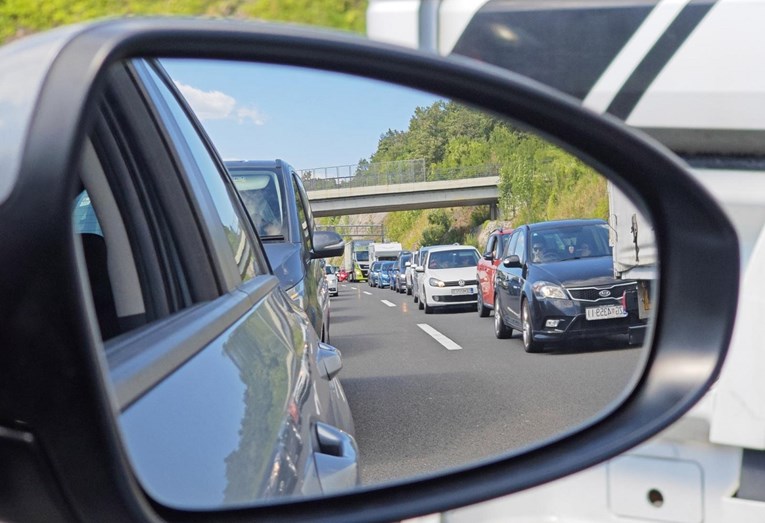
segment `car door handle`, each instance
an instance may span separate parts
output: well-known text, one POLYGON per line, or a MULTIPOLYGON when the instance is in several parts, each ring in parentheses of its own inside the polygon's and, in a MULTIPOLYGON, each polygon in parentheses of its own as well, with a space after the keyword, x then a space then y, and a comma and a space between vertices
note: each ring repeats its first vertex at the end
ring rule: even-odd
POLYGON ((349 434, 333 426, 320 422, 316 422, 315 426, 318 448, 314 453, 314 457, 317 474, 323 493, 334 492, 351 488, 359 484, 359 473, 357 457, 357 448, 354 438, 349 434))
POLYGON ((340 351, 334 347, 325 343, 319 342, 318 347, 317 363, 321 374, 324 379, 331 380, 336 376, 342 368, 342 357, 340 351))

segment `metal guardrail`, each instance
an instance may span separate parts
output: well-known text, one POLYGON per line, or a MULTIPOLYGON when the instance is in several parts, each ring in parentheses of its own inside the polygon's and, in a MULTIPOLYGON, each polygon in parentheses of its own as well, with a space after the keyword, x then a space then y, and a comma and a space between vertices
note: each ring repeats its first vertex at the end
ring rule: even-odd
POLYGON ((423 159, 385 162, 367 164, 362 164, 299 170, 306 191, 351 188, 436 181, 485 177, 499 175, 499 165, 489 164, 443 169, 427 168, 423 159))
POLYGON ((344 225, 326 225, 316 224, 316 230, 325 230, 337 232, 340 236, 361 239, 373 239, 383 242, 385 237, 385 230, 383 224, 366 224, 344 225))

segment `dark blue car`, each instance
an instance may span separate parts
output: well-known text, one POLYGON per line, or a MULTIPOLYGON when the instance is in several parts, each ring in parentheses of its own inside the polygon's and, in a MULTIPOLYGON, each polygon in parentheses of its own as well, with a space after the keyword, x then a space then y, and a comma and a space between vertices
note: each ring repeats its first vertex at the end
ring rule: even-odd
POLYGON ((635 281, 618 280, 614 276, 612 255, 608 239, 608 225, 602 220, 593 219, 544 222, 522 225, 513 232, 496 274, 495 287, 495 335, 499 338, 508 338, 514 329, 521 331, 524 348, 527 352, 539 352, 546 344, 575 339, 601 338, 616 335, 627 335, 632 343, 641 341, 645 328, 645 321, 638 318, 637 305, 637 285, 635 281))
POLYGON ((379 261, 374 261, 370 266, 368 277, 368 282, 369 286, 374 287, 379 287, 380 273, 381 267, 383 262, 379 261))
POLYGON ((389 288, 391 285, 393 275, 392 272, 393 271, 395 262, 393 261, 383 261, 380 266, 379 275, 377 286, 381 288, 389 288))

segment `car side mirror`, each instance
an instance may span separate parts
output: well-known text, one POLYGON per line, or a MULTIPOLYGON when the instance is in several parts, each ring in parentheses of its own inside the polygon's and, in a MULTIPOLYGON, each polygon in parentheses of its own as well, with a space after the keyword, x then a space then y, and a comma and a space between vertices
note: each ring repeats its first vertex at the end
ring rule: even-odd
POLYGON ((520 259, 518 255, 510 255, 502 260, 503 266, 507 268, 521 268, 522 266, 520 259))
POLYGON ((312 258, 326 258, 343 255, 345 243, 342 237, 337 233, 333 231, 314 231, 313 236, 313 249, 311 253, 312 258))
POLYGON ((488 261, 493 261, 494 258, 492 253, 490 252, 483 254, 483 259, 487 260, 488 261))
MULTIPOLYGON (((3 85, 25 85, 11 92, 25 103, 12 103, 16 125, 9 126, 12 152, 8 175, 0 176, 0 232, 15 235, 14 223, 27 223, 31 229, 0 254, 3 308, 19 311, 5 319, 0 339, 3 350, 3 416, 18 421, 1 440, 0 451, 14 459, 8 481, 30 476, 47 488, 0 503, 0 519, 27 520, 56 510, 88 520, 101 520, 111 511, 135 520, 225 519, 229 521, 362 520, 396 521, 524 490, 603 462, 663 431, 694 405, 717 379, 734 325, 740 265, 737 233, 717 203, 669 150, 609 117, 601 117, 567 96, 512 73, 467 60, 448 60, 338 35, 227 20, 125 18, 70 28, 15 46, 0 58, 3 85), (82 291, 88 287, 84 252, 72 240, 71 196, 83 166, 111 148, 113 135, 92 155, 88 126, 112 114, 101 107, 121 109, 134 101, 108 75, 130 71, 135 81, 150 82, 152 69, 142 59, 202 59, 295 67, 432 91, 446 105, 453 99, 538 132, 593 164, 653 218, 661 276, 653 288, 652 318, 639 373, 628 389, 609 396, 606 410, 581 418, 518 449, 500 441, 492 456, 440 470, 343 493, 342 497, 293 500, 279 490, 294 460, 275 461, 260 440, 262 418, 277 419, 272 446, 309 448, 315 438, 320 448, 347 457, 341 435, 323 432, 313 438, 290 433, 311 389, 296 359, 272 372, 255 363, 272 353, 311 354, 290 344, 306 323, 302 315, 292 331, 281 330, 288 313, 276 314, 268 291, 275 278, 257 277, 221 297, 222 283, 242 280, 228 247, 244 262, 246 242, 230 243, 236 230, 203 216, 213 239, 200 234, 199 245, 224 248, 219 257, 199 261, 213 279, 199 276, 201 294, 188 301, 195 305, 136 335, 126 334, 104 347, 95 318, 96 306, 82 291), (139 452, 147 434, 161 436, 170 451, 180 447, 163 427, 177 429, 202 473, 188 482, 187 464, 156 452, 139 452), (193 440, 185 427, 199 428, 194 395, 215 413, 234 411, 231 423, 207 424, 193 440), (205 373, 206 362, 219 362, 225 350, 227 366, 220 375, 205 373), (268 313, 240 322, 253 303, 266 303, 268 313), (169 416, 153 415, 155 392, 162 393, 169 416), (256 331, 241 338, 230 336, 236 322, 256 331), (188 483, 203 490, 218 480, 205 499, 185 487, 188 483), (253 471, 252 452, 262 458, 266 475, 253 471), (264 485, 265 502, 256 498, 253 480, 264 485), (48 57, 31 67, 12 67, 43 55, 48 57), (18 383, 35 384, 34 402, 18 383), (161 466, 172 461, 180 466, 175 477, 161 466), (211 438, 227 444, 196 447, 211 438), (41 278, 34 286, 22 278, 29 274, 41 278), (152 484, 145 474, 155 473, 163 482, 152 484), (175 386, 186 387, 194 394, 173 393, 175 386), (64 311, 64 321, 44 322, 64 311), (63 256, 40 256, 57 248, 63 256), (50 351, 49 340, 57 339, 57 350, 50 351), (211 396, 221 392, 220 409, 211 396), (79 438, 66 437, 73 426, 79 438)), ((341 256, 344 242, 336 232, 314 231, 311 258, 341 256)), ((425 455, 492 432, 505 412, 485 409, 483 434, 472 425, 465 437, 422 449, 425 455)), ((382 395, 376 383, 396 387, 398 380, 357 378, 355 390, 369 393, 374 401, 408 392, 400 387, 382 395)), ((451 286, 449 296, 474 306, 472 285, 451 286)), ((445 382, 439 374, 416 374, 416 389, 445 382)), ((590 311, 591 320, 607 319, 623 312, 618 305, 590 311)), ((322 371, 327 377, 338 371, 339 356, 326 354, 322 371)), ((170 290, 158 289, 164 309, 173 312, 176 298, 170 290)), ((143 155, 165 148, 137 142, 129 145, 143 155)), ((324 482, 320 474, 300 473, 294 483, 324 482)), ((390 420, 406 426, 398 401, 390 420)), ((152 174, 162 171, 169 158, 150 164, 152 174)), ((368 203, 349 202, 349 212, 369 208, 368 203)), ((549 354, 532 360, 543 363, 566 357, 549 354)), ((132 306, 136 292, 127 292, 120 303, 132 306)), ((149 112, 149 97, 133 105, 149 112)), ((0 89, 0 102, 8 103, 9 89, 0 89)), ((121 190, 122 201, 130 203, 133 192, 121 190)), ((389 458, 401 464, 401 447, 389 458)), ((539 291, 555 297, 554 284, 539 291)), ((179 171, 177 179, 196 175, 179 171)))
POLYGON ((405 268, 407 268, 411 266, 411 263, 409 262, 405 262, 405 268))

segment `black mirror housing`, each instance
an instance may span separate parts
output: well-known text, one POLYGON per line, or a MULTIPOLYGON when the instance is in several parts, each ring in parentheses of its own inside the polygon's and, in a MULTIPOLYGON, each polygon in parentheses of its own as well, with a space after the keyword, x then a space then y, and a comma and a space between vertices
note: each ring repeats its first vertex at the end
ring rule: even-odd
POLYGON ((345 243, 342 237, 337 233, 333 231, 313 231, 313 249, 311 255, 312 258, 326 258, 343 255, 345 243))
MULTIPOLYGON (((686 165, 662 146, 614 120, 583 109, 580 102, 523 77, 466 59, 448 60, 342 35, 304 29, 220 20, 124 18, 71 28, 58 34, 67 40, 49 53, 52 58, 36 96, 35 117, 30 120, 18 168, 18 180, 45 172, 47 206, 35 222, 62 224, 45 232, 50 244, 34 246, 40 260, 47 251, 70 255, 39 286, 53 293, 46 299, 32 301, 32 289, 19 290, 17 256, 28 244, 1 254, 2 267, 14 268, 0 275, 6 310, 14 310, 0 334, 3 356, 0 419, 20 421, 0 436, 0 454, 6 457, 9 480, 25 493, 0 500, 0 519, 25 520, 79 519, 101 521, 120 515, 123 521, 187 521, 205 518, 233 521, 399 520, 454 508, 533 487, 602 462, 656 435, 688 411, 709 388, 720 371, 735 319, 740 261, 736 232, 718 205, 686 170, 686 165), (381 80, 430 91, 510 119, 537 132, 588 161, 627 194, 644 204, 641 210, 654 219, 662 270, 657 286, 658 307, 646 367, 634 386, 603 416, 536 446, 437 475, 337 495, 329 500, 312 498, 202 513, 187 511, 150 499, 133 474, 120 439, 110 388, 104 384, 103 346, 92 324, 92 309, 85 307, 71 245, 52 240, 71 236, 70 205, 87 123, 92 121, 109 68, 121 61, 143 56, 256 61, 321 69, 381 80), (46 336, 32 337, 27 314, 57 319, 46 336), (678 366, 687 364, 688 372, 676 373, 678 366), (45 485, 49 497, 32 485, 45 485)), ((13 233, 20 201, 40 184, 17 183, 14 201, 0 207, 0 236, 13 233)), ((343 239, 334 232, 315 231, 312 258, 342 255, 343 239)), ((326 365, 328 376, 338 367, 326 365)))
POLYGON ((522 264, 518 255, 510 255, 502 260, 503 266, 509 268, 521 268, 522 264))

